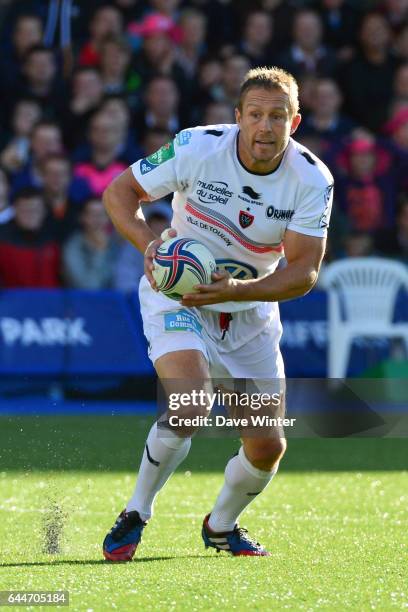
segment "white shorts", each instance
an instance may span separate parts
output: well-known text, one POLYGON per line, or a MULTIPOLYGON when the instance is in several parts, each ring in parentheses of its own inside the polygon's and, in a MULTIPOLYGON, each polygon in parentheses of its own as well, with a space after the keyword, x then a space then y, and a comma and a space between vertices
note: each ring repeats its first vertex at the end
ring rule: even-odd
POLYGON ((200 308, 192 308, 184 307, 160 293, 156 293, 151 287, 145 276, 140 281, 139 296, 145 336, 149 344, 148 356, 154 364, 157 359, 167 353, 182 350, 200 350, 209 362, 211 377, 216 378, 268 379, 284 379, 284 367, 279 345, 282 329, 280 321, 278 303, 259 302, 257 306, 251 309, 232 313, 232 319, 225 334, 220 324, 220 313, 200 308))

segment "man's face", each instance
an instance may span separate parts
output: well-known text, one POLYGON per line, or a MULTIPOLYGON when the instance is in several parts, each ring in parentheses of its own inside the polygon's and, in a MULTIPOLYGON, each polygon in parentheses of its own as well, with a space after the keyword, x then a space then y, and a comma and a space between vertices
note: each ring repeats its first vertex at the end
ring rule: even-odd
POLYGON ((395 81, 394 90, 397 96, 404 97, 408 98, 408 63, 398 69, 395 77, 395 81))
POLYGON ((279 89, 267 90, 263 88, 254 88, 247 91, 244 97, 242 111, 236 110, 236 119, 240 129, 240 144, 246 155, 250 156, 254 162, 268 163, 278 161, 288 144, 290 135, 294 132, 300 122, 301 118, 299 114, 292 117, 291 113, 289 97, 284 91, 279 89))
POLYGON ((129 54, 114 42, 107 42, 102 46, 101 61, 101 66, 103 71, 107 71, 109 74, 113 74, 123 76, 124 72, 128 66, 130 58, 129 54))
POLYGON ((29 136, 34 125, 41 118, 41 108, 35 101, 26 101, 22 100, 15 108, 13 119, 13 128, 18 135, 29 136))
POLYGON ((98 150, 109 151, 114 150, 119 144, 123 135, 121 130, 108 113, 102 112, 92 119, 90 130, 90 140, 92 147, 98 150))
POLYGON ((122 30, 122 19, 120 13, 114 7, 106 6, 97 11, 91 22, 90 26, 91 36, 96 40, 100 41, 109 35, 119 35, 122 30))
POLYGON ((229 95, 233 96, 237 96, 240 88, 240 84, 243 80, 246 74, 250 68, 250 64, 246 57, 242 56, 233 56, 224 62, 222 77, 223 85, 229 95))
POLYGON ((45 207, 42 198, 34 196, 35 197, 21 198, 14 203, 15 215, 15 221, 21 229, 29 231, 36 231, 40 229, 45 217, 45 207))
POLYGON ((143 48, 146 55, 150 63, 155 64, 155 62, 159 62, 166 58, 168 54, 172 53, 173 45, 172 41, 166 33, 158 32, 149 36, 145 37, 143 44, 143 48))
POLYGON ((365 151, 367 152, 355 153, 350 156, 350 160, 351 170, 354 177, 363 179, 364 178, 372 175, 375 169, 376 161, 376 157, 374 152, 370 151, 365 151))
POLYGON ((71 176, 69 161, 62 159, 53 159, 47 161, 44 168, 43 172, 44 190, 53 193, 58 193, 65 192, 68 188, 71 176))
POLYGON ((35 17, 29 17, 27 16, 18 20, 13 36, 13 42, 18 54, 23 55, 30 47, 41 43, 42 33, 41 21, 35 17))
POLYGON ((166 79, 157 79, 152 81, 147 90, 146 97, 146 101, 147 109, 157 113, 158 112, 176 113, 178 102, 178 93, 174 83, 166 79))
POLYGON ((171 134, 164 131, 160 133, 152 131, 150 132, 148 131, 144 139, 143 144, 145 155, 149 155, 153 153, 159 149, 164 145, 170 141, 172 137, 171 134))
POLYGON ((106 113, 116 125, 121 126, 121 129, 127 129, 129 125, 130 119, 130 114, 129 109, 125 102, 121 100, 117 99, 110 99, 105 102, 103 108, 104 113, 106 113))
POLYGON ((247 21, 245 29, 245 33, 247 40, 256 44, 265 45, 269 43, 272 35, 272 21, 270 15, 266 13, 258 12, 250 16, 247 21))
POLYGON ((304 13, 295 18, 294 26, 294 38, 296 42, 301 47, 308 50, 317 48, 321 41, 322 30, 321 23, 318 16, 312 13, 304 13))
POLYGON ((96 70, 88 70, 75 75, 73 82, 73 92, 75 96, 82 97, 87 99, 96 100, 100 99, 103 93, 103 86, 101 78, 96 70))
POLYGON ((62 148, 62 142, 60 130, 55 126, 42 125, 36 128, 32 135, 31 148, 36 161, 38 162, 50 155, 61 152, 62 148))
POLYGON ((361 28, 360 39, 363 45, 369 48, 384 48, 388 46, 390 39, 390 30, 386 20, 380 15, 373 14, 366 17, 361 28))
POLYGON ((42 83, 48 83, 52 81, 56 72, 56 67, 53 55, 47 51, 38 51, 31 54, 26 63, 24 69, 26 75, 29 81, 35 83, 39 82, 42 83))
POLYGON ((103 204, 101 200, 96 199, 90 201, 86 204, 85 208, 81 216, 82 226, 87 231, 107 231, 109 227, 109 219, 105 210, 103 204))
POLYGON ((335 83, 328 80, 320 81, 317 85, 314 94, 313 107, 316 113, 323 115, 331 115, 339 111, 341 101, 340 94, 335 83))

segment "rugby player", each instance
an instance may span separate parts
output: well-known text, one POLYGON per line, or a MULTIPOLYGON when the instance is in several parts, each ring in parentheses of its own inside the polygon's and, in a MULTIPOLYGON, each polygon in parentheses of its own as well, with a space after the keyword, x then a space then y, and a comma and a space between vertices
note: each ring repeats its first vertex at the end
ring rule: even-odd
MULTIPOLYGON (((236 112, 236 123, 191 128, 180 132, 175 139, 147 158, 139 160, 111 183, 103 195, 106 209, 118 231, 145 255, 145 275, 141 280, 139 294, 145 334, 149 344, 149 354, 158 375, 163 381, 189 378, 204 385, 210 376, 270 380, 284 379, 284 369, 279 343, 282 331, 277 302, 305 295, 315 285, 323 256, 332 201, 333 178, 325 165, 311 152, 292 138, 300 122, 297 84, 293 76, 277 67, 251 69, 243 80, 236 112), (146 226, 139 204, 161 198, 172 192, 173 213, 170 234, 197 239, 205 244, 217 260, 218 268, 211 285, 200 285, 198 291, 184 296, 180 304, 159 293, 152 275, 154 253, 162 241, 146 226), (181 309, 185 325, 175 330, 169 325, 181 309), (279 259, 284 255, 288 265, 277 269, 279 259)), ((286 445, 282 429, 272 429, 263 435, 242 437, 242 446, 226 465, 224 483, 213 507, 203 521, 202 536, 205 546, 227 551, 236 556, 265 556, 270 554, 237 525, 237 520, 242 511, 265 489, 276 473, 286 445)), ((148 435, 134 492, 102 544, 105 558, 114 561, 131 560, 152 512, 154 498, 189 452, 191 437, 171 430, 161 437, 156 422, 148 435)))

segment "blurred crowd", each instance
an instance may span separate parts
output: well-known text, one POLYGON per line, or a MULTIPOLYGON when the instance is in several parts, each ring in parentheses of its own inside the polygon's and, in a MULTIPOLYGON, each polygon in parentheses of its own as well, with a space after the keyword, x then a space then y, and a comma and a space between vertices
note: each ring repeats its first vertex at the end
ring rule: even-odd
MULTIPOLYGON (((232 123, 241 80, 249 68, 259 65, 278 65, 290 71, 299 80, 302 122, 295 137, 328 164, 336 180, 334 210, 326 260, 376 254, 408 262, 408 0, 86 0, 0 0, 0 287, 52 287, 136 289, 143 270, 143 257, 113 231, 100 198, 110 181, 138 158, 151 154, 183 128, 194 125, 232 123)), ((157 233, 169 225, 172 207, 165 199, 144 208, 146 219, 157 233)))

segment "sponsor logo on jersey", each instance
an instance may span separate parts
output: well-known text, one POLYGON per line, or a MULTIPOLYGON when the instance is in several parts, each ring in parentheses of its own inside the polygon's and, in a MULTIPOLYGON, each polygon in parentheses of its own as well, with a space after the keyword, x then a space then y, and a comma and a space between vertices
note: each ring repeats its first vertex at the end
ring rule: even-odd
POLYGON ((145 158, 140 161, 140 170, 143 175, 151 171, 156 167, 169 160, 175 157, 174 144, 172 140, 161 147, 159 150, 145 158))
POLYGON ((278 209, 271 205, 266 208, 266 216, 268 219, 289 221, 291 220, 294 214, 294 210, 284 209, 278 209))
POLYGON ((252 199, 255 200, 259 200, 261 196, 261 194, 256 192, 249 186, 244 186, 242 189, 243 193, 248 196, 252 199))
POLYGON ((221 181, 216 181, 206 182, 198 179, 197 183, 198 187, 197 192, 198 198, 200 202, 207 204, 217 203, 225 205, 234 193, 227 188, 229 187, 228 183, 221 181))
POLYGON ((329 202, 332 193, 333 187, 334 189, 334 184, 329 184, 325 190, 324 195, 324 202, 326 206, 329 202))
POLYGON ((183 130, 176 135, 176 141, 179 146, 183 146, 188 144, 190 141, 192 136, 192 132, 188 130, 183 130))
POLYGON ((249 279, 258 277, 258 273, 256 268, 246 263, 231 259, 216 259, 217 268, 228 271, 233 278, 240 279, 249 279))
POLYGON ((324 196, 324 202, 325 208, 323 213, 320 218, 319 225, 320 228, 327 228, 329 225, 329 219, 331 207, 330 202, 332 192, 334 185, 332 184, 325 189, 324 196))
POLYGON ((205 129, 205 134, 208 135, 212 135, 218 137, 222 136, 223 135, 223 131, 222 130, 208 129, 206 131, 205 129))
POLYGON ((243 201, 249 204, 260 206, 264 206, 264 202, 259 201, 262 195, 262 194, 257 192, 250 186, 242 186, 242 194, 238 194, 238 198, 243 201))
POLYGON ((254 219, 254 215, 250 214, 249 212, 243 211, 241 210, 239 214, 239 222, 242 228, 246 229, 247 228, 253 223, 254 219))
POLYGON ((191 224, 203 230, 210 231, 224 241, 227 246, 232 246, 232 242, 225 233, 218 228, 213 226, 208 223, 204 221, 193 218, 191 215, 187 215, 186 220, 191 224))

